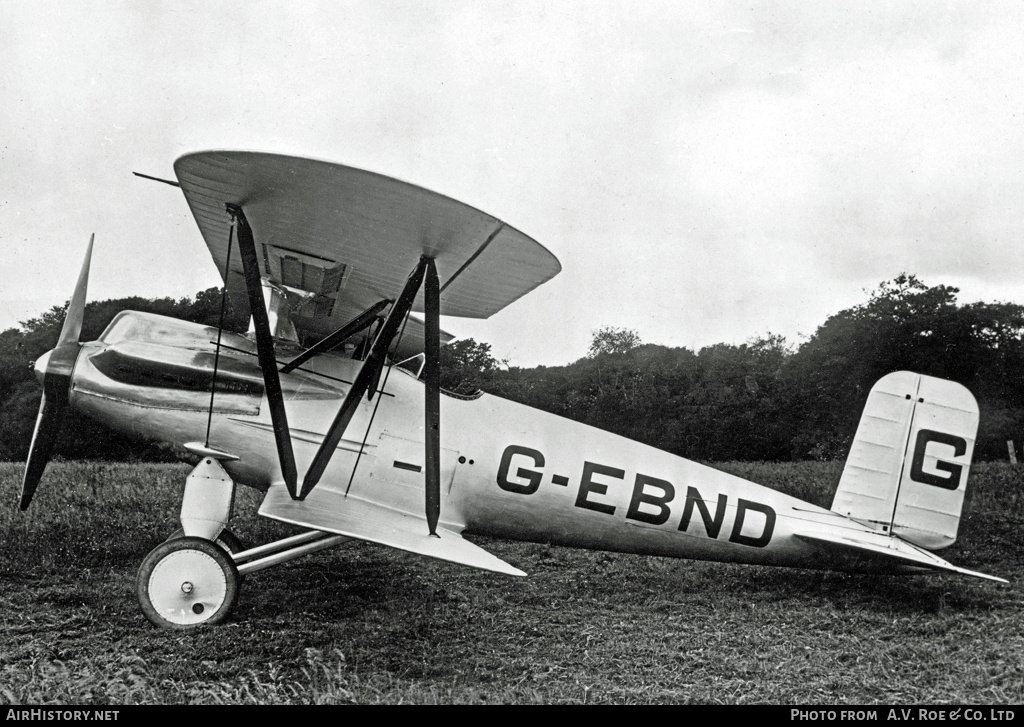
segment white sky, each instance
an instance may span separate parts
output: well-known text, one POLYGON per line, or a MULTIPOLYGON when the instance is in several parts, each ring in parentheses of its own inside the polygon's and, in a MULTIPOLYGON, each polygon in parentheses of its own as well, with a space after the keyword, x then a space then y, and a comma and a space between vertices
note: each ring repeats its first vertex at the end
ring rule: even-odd
POLYGON ((132 170, 173 179, 172 162, 183 153, 214 148, 251 149, 309 156, 373 170, 436 190, 498 216, 548 247, 564 265, 562 274, 487 321, 443 320, 447 331, 486 342, 515 366, 560 365, 585 355, 593 329, 605 325, 635 328, 645 342, 693 348, 778 332, 797 344, 834 312, 863 301, 867 291, 902 272, 962 289, 961 300, 1024 302, 1024 267, 1018 260, 1024 182, 1024 2, 523 2, 114 2, 77 3, 6 0, 0 4, 0 243, 5 264, 0 284, 0 330, 69 298, 89 233, 97 233, 89 298, 189 296, 220 281, 180 191, 131 176, 132 170))

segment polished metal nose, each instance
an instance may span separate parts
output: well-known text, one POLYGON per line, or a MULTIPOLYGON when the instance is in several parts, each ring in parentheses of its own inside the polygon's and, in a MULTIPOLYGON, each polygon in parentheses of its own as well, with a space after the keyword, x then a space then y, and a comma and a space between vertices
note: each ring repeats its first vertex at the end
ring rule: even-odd
POLYGON ((42 385, 44 380, 52 350, 45 353, 34 362, 33 367, 36 377, 40 384, 42 385))

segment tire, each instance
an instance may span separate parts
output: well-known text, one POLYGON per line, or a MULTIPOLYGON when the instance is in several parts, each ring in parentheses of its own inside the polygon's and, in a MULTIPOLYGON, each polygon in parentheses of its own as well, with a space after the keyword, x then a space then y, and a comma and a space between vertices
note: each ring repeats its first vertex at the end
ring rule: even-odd
POLYGON ((195 537, 182 537, 166 541, 155 548, 143 559, 137 578, 137 593, 142 611, 151 622, 161 628, 176 629, 188 629, 221 622, 227 617, 237 601, 240 579, 233 561, 228 553, 214 542, 195 537))
MULTIPOLYGON (((223 548, 227 553, 234 555, 247 549, 242 541, 225 527, 217 538, 215 542, 223 548)), ((183 528, 179 528, 166 539, 171 540, 181 538, 185 536, 183 528)))

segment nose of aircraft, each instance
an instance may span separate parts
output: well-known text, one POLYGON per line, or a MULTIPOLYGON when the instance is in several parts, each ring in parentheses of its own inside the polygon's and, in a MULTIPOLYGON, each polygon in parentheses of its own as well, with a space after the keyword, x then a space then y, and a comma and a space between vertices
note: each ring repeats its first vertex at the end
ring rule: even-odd
POLYGON ((80 339, 84 316, 91 255, 94 239, 94 234, 90 240, 74 292, 69 302, 56 347, 39 358, 33 365, 35 375, 44 386, 31 445, 28 452, 22 483, 21 510, 25 510, 32 500, 45 469, 60 427, 62 413, 68 402, 72 373, 81 349, 80 339))
POLYGON ((33 365, 34 372, 37 379, 42 386, 44 379, 50 357, 52 353, 52 350, 45 353, 37 359, 33 365))

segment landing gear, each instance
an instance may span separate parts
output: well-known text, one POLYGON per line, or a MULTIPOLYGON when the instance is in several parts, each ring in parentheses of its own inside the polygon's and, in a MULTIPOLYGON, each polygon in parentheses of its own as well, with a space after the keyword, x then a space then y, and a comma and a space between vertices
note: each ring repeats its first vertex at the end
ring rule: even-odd
POLYGON ((203 624, 215 624, 227 617, 237 600, 239 589, 239 574, 231 556, 216 543, 197 537, 181 537, 166 541, 159 545, 144 558, 137 579, 137 593, 143 611, 148 619, 157 626, 173 629, 185 629, 203 624))
POLYGON ((234 483, 219 461, 210 456, 204 458, 187 478, 182 502, 181 519, 182 527, 144 558, 137 577, 137 593, 143 612, 152 623, 163 628, 182 629, 221 622, 228 615, 237 600, 241 578, 232 556, 245 550, 244 546, 225 526, 230 518, 234 494, 234 483))
POLYGON ((223 621, 234 607, 244 575, 349 541, 347 537, 313 530, 249 549, 225 527, 230 518, 235 484, 216 460, 208 458, 201 462, 186 480, 181 516, 182 526, 144 558, 137 577, 137 595, 142 609, 147 618, 158 627, 181 630, 223 621))

